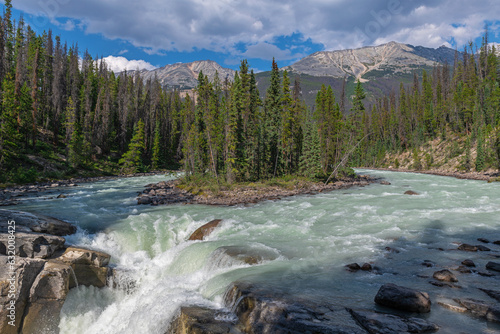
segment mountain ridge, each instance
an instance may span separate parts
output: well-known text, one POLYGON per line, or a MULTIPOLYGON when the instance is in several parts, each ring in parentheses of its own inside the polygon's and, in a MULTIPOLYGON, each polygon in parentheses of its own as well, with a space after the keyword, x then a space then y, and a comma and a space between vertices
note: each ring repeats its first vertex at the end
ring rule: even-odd
MULTIPOLYGON (((216 62, 211 60, 200 60, 187 63, 179 63, 167 65, 153 70, 141 70, 139 73, 143 80, 147 80, 157 78, 161 83, 164 86, 181 89, 191 89, 197 86, 199 73, 203 71, 203 74, 208 76, 209 80, 213 81, 217 72, 222 83, 227 78, 232 81, 234 78, 235 71, 231 69, 225 68, 220 65, 216 62)), ((131 73, 137 71, 131 71, 131 73)))
POLYGON ((373 71, 378 71, 387 72, 388 76, 402 72, 406 73, 411 72, 418 68, 425 67, 432 67, 439 63, 449 63, 453 61, 456 53, 453 49, 443 46, 436 49, 394 42, 390 42, 377 46, 366 46, 361 48, 330 51, 319 51, 303 58, 295 63, 283 68, 295 73, 311 75, 312 76, 329 76, 337 78, 341 78, 345 76, 352 76, 363 81, 370 80, 362 77, 373 71))

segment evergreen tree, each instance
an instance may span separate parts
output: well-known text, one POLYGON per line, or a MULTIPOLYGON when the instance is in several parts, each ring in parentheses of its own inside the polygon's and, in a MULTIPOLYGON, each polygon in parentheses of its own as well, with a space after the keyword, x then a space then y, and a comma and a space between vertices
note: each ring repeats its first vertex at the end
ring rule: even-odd
POLYGON ((476 169, 476 171, 481 171, 484 169, 485 165, 485 158, 484 141, 483 130, 479 127, 477 138, 477 152, 475 165, 476 169))
POLYGON ((320 175, 324 175, 322 171, 320 142, 319 131, 317 127, 315 122, 309 117, 305 124, 303 148, 302 153, 300 159, 300 174, 307 177, 315 177, 320 175))
POLYGON ((152 152, 152 156, 151 163, 152 161, 152 166, 151 166, 153 170, 157 170, 159 168, 160 164, 160 155, 161 149, 160 145, 161 145, 160 127, 160 123, 158 122, 157 121, 154 133, 154 138, 152 152))
POLYGON ((281 85, 281 80, 278 66, 273 57, 270 85, 266 93, 264 108, 264 116, 262 132, 263 134, 263 146, 264 152, 263 156, 264 164, 264 175, 267 177, 277 176, 280 172, 279 164, 281 152, 280 148, 281 128, 281 121, 282 117, 281 112, 281 100, 282 96, 281 85))
POLYGON ((125 153, 123 155, 119 162, 122 167, 122 171, 129 173, 133 173, 137 172, 142 169, 143 165, 142 159, 142 155, 145 149, 145 143, 144 122, 141 120, 139 120, 134 127, 134 133, 131 141, 128 147, 128 151, 125 153))

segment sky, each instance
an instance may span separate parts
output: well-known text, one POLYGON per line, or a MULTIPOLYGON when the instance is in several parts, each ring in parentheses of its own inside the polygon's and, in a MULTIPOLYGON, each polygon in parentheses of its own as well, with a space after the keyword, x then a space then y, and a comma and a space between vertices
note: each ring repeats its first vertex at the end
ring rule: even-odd
POLYGON ((103 58, 114 71, 142 69, 150 69, 180 62, 184 63, 200 60, 214 60, 224 67, 237 70, 242 59, 247 59, 249 64, 256 72, 270 70, 273 56, 280 67, 289 65, 314 52, 356 48, 371 45, 378 45, 392 41, 435 48, 443 45, 461 50, 471 41, 481 44, 485 26, 489 26, 489 42, 500 43, 500 0, 317 0, 251 0, 53 0, 12 0, 16 19, 22 14, 25 20, 36 32, 41 33, 50 29, 70 45, 77 43, 81 52, 86 49, 95 57, 103 58))

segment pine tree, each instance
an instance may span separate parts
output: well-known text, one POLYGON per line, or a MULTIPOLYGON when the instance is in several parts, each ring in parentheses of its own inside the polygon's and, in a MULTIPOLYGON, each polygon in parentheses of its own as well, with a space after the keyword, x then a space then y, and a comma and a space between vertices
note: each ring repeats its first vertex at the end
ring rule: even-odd
POLYGON ((2 105, 0 117, 0 168, 9 166, 11 161, 17 154, 18 150, 19 134, 16 130, 16 122, 15 111, 17 107, 15 92, 15 87, 12 75, 8 73, 2 84, 2 105))
POLYGON ((136 124, 134 128, 134 134, 130 143, 128 147, 128 152, 124 153, 122 157, 119 161, 119 163, 122 167, 122 171, 128 173, 134 173, 139 171, 143 167, 142 156, 145 149, 145 143, 144 122, 140 119, 136 124))
POLYGON ((319 131, 317 126, 315 122, 309 116, 305 124, 305 126, 302 153, 300 159, 300 165, 299 170, 301 175, 308 177, 314 177, 324 175, 322 171, 320 142, 319 131))
POLYGON ((264 162, 264 172, 267 177, 277 176, 280 172, 279 166, 281 151, 280 152, 281 124, 281 98, 282 94, 281 87, 281 80, 278 66, 273 57, 270 85, 266 93, 266 96, 264 108, 263 133, 263 144, 264 152, 263 156, 264 162))
POLYGON ((152 161, 152 166, 151 166, 153 170, 157 170, 159 168, 160 164, 160 147, 161 143, 160 128, 160 123, 158 122, 157 121, 154 133, 154 138, 152 152, 152 156, 151 163, 152 161))
POLYGON ((476 171, 481 171, 484 169, 485 165, 485 157, 484 140, 483 129, 479 127, 477 138, 477 152, 475 165, 476 169, 476 171))

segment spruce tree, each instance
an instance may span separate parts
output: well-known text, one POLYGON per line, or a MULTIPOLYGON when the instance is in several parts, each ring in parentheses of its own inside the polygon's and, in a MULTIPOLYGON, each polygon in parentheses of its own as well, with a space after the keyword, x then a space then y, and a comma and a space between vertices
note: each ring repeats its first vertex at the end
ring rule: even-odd
POLYGON ((128 173, 133 173, 137 172, 142 169, 143 165, 142 159, 142 155, 145 149, 145 143, 144 122, 141 120, 139 120, 134 127, 134 133, 130 143, 128 147, 128 152, 124 153, 122 157, 119 161, 119 163, 122 167, 122 171, 128 173))
POLYGON ((153 170, 157 170, 159 168, 160 164, 160 148, 161 143, 160 128, 160 123, 156 121, 156 125, 155 127, 153 144, 152 153, 152 159, 151 157, 152 166, 151 166, 153 170))

